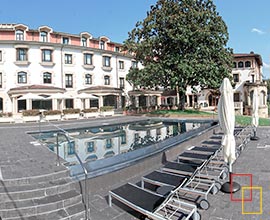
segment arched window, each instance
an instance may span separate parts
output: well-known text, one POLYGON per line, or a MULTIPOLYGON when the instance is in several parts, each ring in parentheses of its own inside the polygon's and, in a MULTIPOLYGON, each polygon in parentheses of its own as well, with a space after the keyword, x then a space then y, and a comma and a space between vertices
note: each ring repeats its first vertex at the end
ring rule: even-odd
POLYGON ((241 61, 239 62, 238 63, 238 68, 243 68, 244 66, 243 62, 241 61))
POLYGON ((266 93, 263 91, 261 91, 260 94, 260 105, 266 105, 265 101, 266 97, 266 93))
POLYGON ((81 40, 81 45, 85 47, 87 46, 87 38, 86 37, 82 37, 81 40))
POLYGON ((246 61, 245 64, 246 69, 247 68, 251 67, 251 62, 250 61, 246 61))
POLYGON ((18 83, 27 83, 27 73, 25 72, 18 72, 18 76, 17 80, 18 78, 18 83))
POLYGON ((233 62, 233 68, 237 68, 237 66, 236 62, 233 62))
POLYGON ((43 82, 44 84, 48 84, 52 83, 52 74, 48 72, 44 72, 46 73, 43 73, 43 82))
POLYGON ((90 85, 92 84, 92 75, 90 74, 85 74, 85 84, 90 85))
POLYGON ((48 42, 48 33, 44 31, 43 31, 41 32, 40 33, 40 41, 43 42, 48 42))
POLYGON ((104 85, 110 85, 110 76, 104 76, 104 85))
POLYGON ((24 31, 19 29, 18 30, 17 29, 15 33, 16 37, 16 40, 23 41, 24 39, 24 31))

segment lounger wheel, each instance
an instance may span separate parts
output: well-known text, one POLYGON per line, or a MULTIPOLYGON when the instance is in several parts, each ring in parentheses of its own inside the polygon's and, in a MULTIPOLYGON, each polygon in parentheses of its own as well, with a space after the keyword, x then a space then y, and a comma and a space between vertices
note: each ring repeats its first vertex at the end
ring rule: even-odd
POLYGON ((200 220, 201 218, 201 217, 200 213, 196 211, 196 213, 195 211, 192 217, 192 220, 200 220))
POLYGON ((201 199, 199 203, 200 208, 204 210, 206 210, 210 207, 210 203, 205 199, 201 199))
POLYGON ((217 194, 219 190, 218 186, 214 185, 211 190, 211 192, 213 195, 217 194))

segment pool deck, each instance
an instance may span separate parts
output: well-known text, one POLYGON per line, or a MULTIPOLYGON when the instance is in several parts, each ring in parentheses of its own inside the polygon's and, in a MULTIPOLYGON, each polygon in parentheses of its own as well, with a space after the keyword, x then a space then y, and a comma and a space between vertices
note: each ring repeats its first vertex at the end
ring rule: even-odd
MULTIPOLYGON (((233 195, 233 200, 240 200, 240 202, 231 201, 230 194, 219 193, 209 197, 211 207, 205 211, 200 211, 203 220, 237 220, 241 219, 245 220, 254 219, 270 219, 270 165, 269 161, 270 155, 270 127, 258 128, 257 135, 261 138, 257 141, 249 142, 246 148, 242 153, 233 166, 233 170, 235 174, 248 174, 246 175, 235 175, 234 179, 243 186, 246 186, 245 195, 245 200, 247 195, 249 183, 249 174, 251 174, 254 188, 252 192, 252 202, 241 203, 241 194, 239 192, 233 195), (262 192, 262 201, 260 201, 261 197, 260 192, 262 192), (261 211, 263 214, 255 214, 261 211), (262 207, 260 211, 260 202, 262 207)), ((56 156, 46 148, 38 144, 35 139, 25 133, 31 131, 39 131, 39 123, 28 123, 26 124, 0 124, 0 136, 1 140, 0 145, 1 152, 0 157, 0 179, 17 179, 27 177, 44 175, 67 169, 63 166, 56 166, 56 156)), ((137 218, 115 205, 109 207, 107 201, 108 191, 114 187, 107 182, 107 187, 104 187, 98 191, 93 191, 90 196, 90 212, 91 220, 105 220, 109 219, 120 220, 131 220, 137 218)), ((120 123, 123 122, 138 120, 144 118, 128 116, 129 117, 113 117, 83 120, 71 121, 53 122, 54 126, 45 122, 41 124, 41 131, 46 130, 55 129, 54 124, 65 129, 85 125, 97 126, 116 121, 120 123)), ((139 180, 141 176, 141 172, 140 175, 132 177, 128 182, 135 182, 139 180)), ((119 185, 126 183, 122 180, 119 185)))

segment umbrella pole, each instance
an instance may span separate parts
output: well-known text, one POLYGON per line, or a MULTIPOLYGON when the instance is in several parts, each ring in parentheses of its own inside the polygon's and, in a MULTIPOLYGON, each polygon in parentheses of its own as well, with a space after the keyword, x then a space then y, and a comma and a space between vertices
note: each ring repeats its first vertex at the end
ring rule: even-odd
POLYGON ((236 183, 238 182, 233 182, 232 179, 232 164, 229 164, 229 181, 224 183, 221 188, 221 191, 225 193, 234 193, 240 190, 241 188, 240 184, 236 183))

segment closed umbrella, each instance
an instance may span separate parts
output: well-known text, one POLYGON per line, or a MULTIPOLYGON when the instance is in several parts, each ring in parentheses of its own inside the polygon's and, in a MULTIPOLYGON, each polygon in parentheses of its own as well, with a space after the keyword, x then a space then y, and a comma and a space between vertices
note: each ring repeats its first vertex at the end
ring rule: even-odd
POLYGON ((258 112, 259 108, 259 100, 257 88, 255 88, 253 94, 252 112, 252 124, 254 131, 254 136, 250 138, 252 139, 250 140, 256 140, 260 139, 256 136, 256 131, 259 124, 259 116, 258 112))
POLYGON ((222 186, 221 190, 228 193, 237 191, 240 189, 240 185, 237 183, 232 183, 231 181, 232 165, 236 159, 235 152, 235 144, 236 146, 234 134, 235 120, 235 114, 233 96, 233 90, 230 82, 228 78, 225 78, 222 83, 220 89, 221 96, 218 105, 218 115, 220 127, 224 134, 222 138, 222 142, 221 143, 223 147, 224 160, 229 166, 229 170, 230 174, 229 176, 230 180, 222 186))

